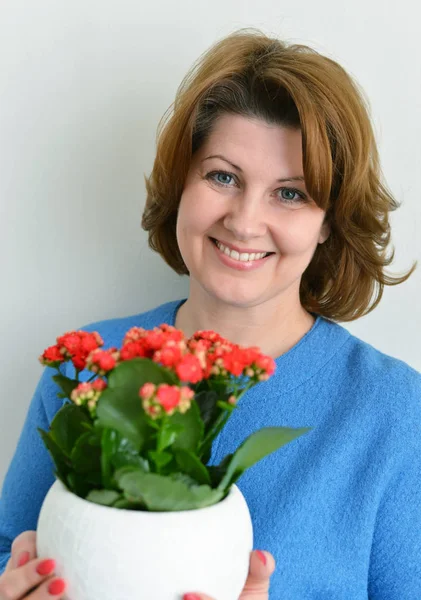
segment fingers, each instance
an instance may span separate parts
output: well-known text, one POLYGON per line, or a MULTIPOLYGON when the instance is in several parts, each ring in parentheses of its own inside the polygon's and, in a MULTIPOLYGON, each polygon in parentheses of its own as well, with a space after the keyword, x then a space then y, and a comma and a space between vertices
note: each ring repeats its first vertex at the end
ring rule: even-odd
POLYGON ((43 583, 28 596, 23 600, 45 600, 46 597, 56 600, 62 598, 66 591, 67 586, 64 580, 53 576, 46 579, 43 583))
POLYGON ((0 600, 17 600, 23 598, 26 600, 40 600, 46 598, 53 592, 58 596, 63 594, 65 589, 65 585, 55 582, 60 581, 54 575, 55 564, 53 560, 35 559, 25 565, 4 573, 0 578, 0 600), (48 591, 51 585, 53 586, 52 591, 48 591))
POLYGON ((256 600, 262 598, 262 599, 267 598, 270 582, 270 578, 275 569, 275 560, 270 552, 257 550, 251 553, 249 571, 245 586, 241 595, 240 600, 250 597, 256 597, 256 600))
POLYGON ((12 544, 11 551, 11 557, 6 566, 5 572, 18 568, 20 559, 25 558, 22 556, 26 551, 26 563, 37 557, 36 546, 36 531, 29 530, 22 533, 16 537, 12 544))
MULTIPOLYGON (((270 582, 270 578, 275 569, 275 561, 273 556, 270 552, 256 550, 251 553, 250 558, 249 571, 245 586, 240 596, 239 600, 268 600, 268 595, 270 582)), ((183 596, 183 600, 215 600, 206 594, 196 593, 188 593, 183 596)))

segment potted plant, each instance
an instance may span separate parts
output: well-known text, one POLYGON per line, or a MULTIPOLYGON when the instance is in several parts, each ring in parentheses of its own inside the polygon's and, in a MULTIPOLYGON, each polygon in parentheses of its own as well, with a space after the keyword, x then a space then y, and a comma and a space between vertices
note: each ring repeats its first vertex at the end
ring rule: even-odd
POLYGON ((104 342, 97 332, 72 331, 58 337, 55 345, 46 349, 39 359, 43 365, 56 368, 58 372, 53 378, 60 388, 63 405, 50 424, 49 431, 38 430, 54 462, 56 479, 42 504, 37 527, 37 551, 39 556, 52 556, 56 561, 56 574, 68 580, 67 599, 73 600, 178 600, 187 589, 202 589, 219 600, 237 600, 246 580, 253 537, 250 515, 244 498, 235 483, 245 470, 267 455, 306 432, 309 428, 268 427, 254 433, 218 465, 209 465, 213 441, 237 407, 238 399, 251 387, 269 378, 275 368, 275 362, 256 348, 243 348, 210 331, 198 331, 189 339, 175 327, 164 324, 151 330, 135 327, 126 332, 121 348, 102 349, 104 342), (68 375, 67 367, 76 374, 73 378, 68 375))

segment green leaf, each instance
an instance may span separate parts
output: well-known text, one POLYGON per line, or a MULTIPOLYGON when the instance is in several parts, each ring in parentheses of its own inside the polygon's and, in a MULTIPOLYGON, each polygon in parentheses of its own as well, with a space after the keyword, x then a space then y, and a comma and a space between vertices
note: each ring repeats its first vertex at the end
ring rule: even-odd
POLYGON ((197 485, 197 481, 195 479, 184 473, 176 472, 169 474, 169 476, 172 480, 176 481, 180 481, 184 483, 189 487, 193 487, 197 485))
POLYGON ((218 407, 229 412, 230 413, 237 408, 236 405, 233 405, 227 402, 222 401, 218 401, 217 404, 218 407))
POLYGON ((302 428, 268 427, 260 430, 248 437, 233 455, 225 475, 217 488, 223 490, 227 488, 239 478, 245 470, 252 466, 260 460, 289 442, 294 440, 310 430, 312 428, 302 428))
POLYGON ((171 423, 166 419, 162 424, 158 434, 158 443, 157 450, 161 451, 173 444, 179 433, 184 430, 184 426, 180 424, 171 423))
POLYGON ((231 415, 231 411, 225 410, 220 412, 216 420, 212 425, 212 426, 207 433, 198 453, 203 463, 207 464, 209 461, 211 456, 212 446, 214 440, 225 425, 231 415))
POLYGON ((127 465, 118 469, 117 469, 114 475, 118 485, 120 488, 120 480, 122 476, 128 473, 143 471, 141 468, 137 467, 134 465, 127 465))
POLYGON ((56 468, 56 476, 62 481, 64 485, 68 486, 67 477, 71 470, 71 462, 69 457, 64 453, 51 436, 51 434, 37 427, 38 432, 39 432, 56 468))
POLYGON ((85 499, 91 502, 102 505, 111 506, 121 497, 120 493, 113 490, 104 489, 100 490, 93 490, 88 493, 85 499))
POLYGON ((120 434, 116 431, 108 428, 103 428, 101 436, 101 462, 102 484, 105 489, 113 489, 113 471, 112 458, 118 450, 119 441, 121 438, 120 434))
POLYGON ((121 509, 132 510, 144 510, 146 509, 145 504, 132 502, 128 500, 122 496, 120 496, 118 500, 114 502, 115 503, 111 506, 113 507, 121 509))
POLYGON ((169 511, 192 510, 216 504, 224 495, 222 490, 212 490, 208 485, 194 486, 188 486, 186 483, 156 474, 150 473, 146 474, 140 471, 135 472, 128 472, 120 476, 119 481, 119 485, 124 491, 125 497, 134 501, 144 503, 147 507, 149 511, 169 511))
POLYGON ((179 382, 175 374, 171 371, 147 358, 135 358, 123 362, 110 372, 108 380, 108 387, 111 389, 123 389, 127 392, 137 394, 141 387, 146 383, 150 382, 156 385, 165 383, 171 385, 177 385, 179 382))
POLYGON ((117 449, 111 458, 112 465, 116 470, 124 466, 133 466, 139 468, 145 472, 149 472, 150 470, 147 459, 139 455, 134 447, 129 440, 120 437, 120 440, 117 449))
POLYGON ((206 467, 210 477, 211 481, 211 487, 215 488, 219 486, 219 485, 226 473, 230 462, 233 456, 233 453, 226 455, 219 465, 214 465, 206 467))
POLYGON ((123 389, 110 389, 106 388, 102 393, 98 401, 96 414, 100 427, 105 428, 113 429, 117 431, 132 443, 137 452, 139 452, 148 438, 150 430, 138 394, 127 392, 123 389))
POLYGON ((207 469, 195 454, 185 449, 178 449, 175 453, 177 463, 181 470, 188 475, 201 484, 211 485, 211 480, 207 469))
POLYGON ((198 405, 200 412, 201 418, 204 424, 205 429, 205 433, 206 433, 219 413, 217 407, 218 395, 215 391, 211 390, 205 390, 199 392, 195 395, 195 399, 198 405))
POLYGON ((92 428, 92 424, 88 415, 79 406, 72 404, 65 404, 56 414, 53 419, 50 426, 50 435, 56 443, 61 449, 63 453, 70 457, 72 451, 78 438, 92 428))
POLYGON ((158 472, 159 472, 162 467, 163 467, 171 461, 173 457, 171 453, 165 452, 160 452, 152 450, 148 452, 148 456, 150 459, 155 465, 158 472))
POLYGON ((84 499, 91 490, 101 488, 101 472, 92 472, 85 474, 78 473, 74 471, 68 474, 67 480, 67 484, 70 489, 78 496, 84 499))
POLYGON ((101 458, 101 467, 103 487, 106 489, 114 489, 117 485, 114 476, 114 471, 124 466, 133 466, 138 467, 147 472, 150 470, 148 461, 139 455, 132 443, 128 439, 123 437, 119 432, 114 429, 106 429, 102 430, 101 445, 102 449, 101 458))
POLYGON ((109 375, 107 388, 102 392, 97 405, 97 417, 101 427, 113 428, 131 441, 138 453, 151 436, 151 428, 148 418, 143 409, 139 393, 140 388, 147 382, 151 382, 157 385, 162 383, 173 384, 177 383, 177 377, 168 370, 149 359, 141 358, 135 358, 119 364, 109 375))
POLYGON ((61 389, 63 393, 58 395, 59 397, 66 398, 70 399, 72 391, 78 386, 80 382, 75 379, 70 379, 61 374, 57 375, 53 375, 52 378, 57 384, 61 389))
POLYGON ((101 468, 101 442, 100 435, 95 431, 91 431, 83 434, 76 442, 72 451, 71 456, 72 465, 75 471, 79 473, 85 473, 100 472, 101 468))
POLYGON ((188 411, 182 414, 178 412, 176 412, 167 419, 169 423, 176 426, 181 425, 183 428, 177 436, 172 445, 173 450, 182 448, 194 452, 196 451, 203 438, 204 430, 204 426, 197 403, 193 400, 188 411))

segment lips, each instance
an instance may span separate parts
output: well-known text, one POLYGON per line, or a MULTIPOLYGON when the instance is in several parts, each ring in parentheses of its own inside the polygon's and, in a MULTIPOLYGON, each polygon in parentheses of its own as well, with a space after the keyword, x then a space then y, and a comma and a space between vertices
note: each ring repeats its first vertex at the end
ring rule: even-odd
POLYGON ((234 258, 238 260, 241 255, 243 255, 245 261, 246 259, 245 255, 252 256, 251 260, 257 260, 275 253, 273 252, 259 249, 241 248, 238 247, 225 241, 210 237, 209 239, 223 252, 224 252, 228 255, 234 255, 234 258))
POLYGON ((224 265, 229 268, 239 272, 250 272, 264 267, 267 261, 270 261, 275 253, 263 253, 259 254, 253 253, 249 254, 245 253, 240 254, 236 251, 230 251, 227 247, 226 251, 222 249, 222 244, 218 241, 209 237, 208 238, 211 246, 214 250, 219 261, 224 265))

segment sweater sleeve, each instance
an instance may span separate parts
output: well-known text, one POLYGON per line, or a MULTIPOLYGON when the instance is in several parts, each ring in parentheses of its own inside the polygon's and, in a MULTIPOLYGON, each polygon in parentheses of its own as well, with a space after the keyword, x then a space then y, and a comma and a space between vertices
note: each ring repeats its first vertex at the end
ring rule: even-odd
POLYGON ((368 596, 370 600, 419 600, 421 596, 421 375, 415 375, 410 389, 405 389, 411 398, 408 403, 408 395, 403 399, 401 394, 396 397, 398 417, 396 428, 399 432, 401 452, 397 452, 394 472, 385 489, 378 510, 372 545, 369 577, 368 596))
POLYGON ((49 489, 54 482, 54 465, 38 431, 37 427, 47 431, 51 420, 57 410, 62 406, 62 402, 57 396, 58 389, 51 377, 58 371, 47 367, 41 376, 30 404, 17 446, 3 483, 0 499, 0 575, 3 573, 11 554, 12 541, 21 533, 28 530, 36 530, 38 518, 43 501, 49 489), (47 411, 45 403, 47 397, 49 403, 47 411))

